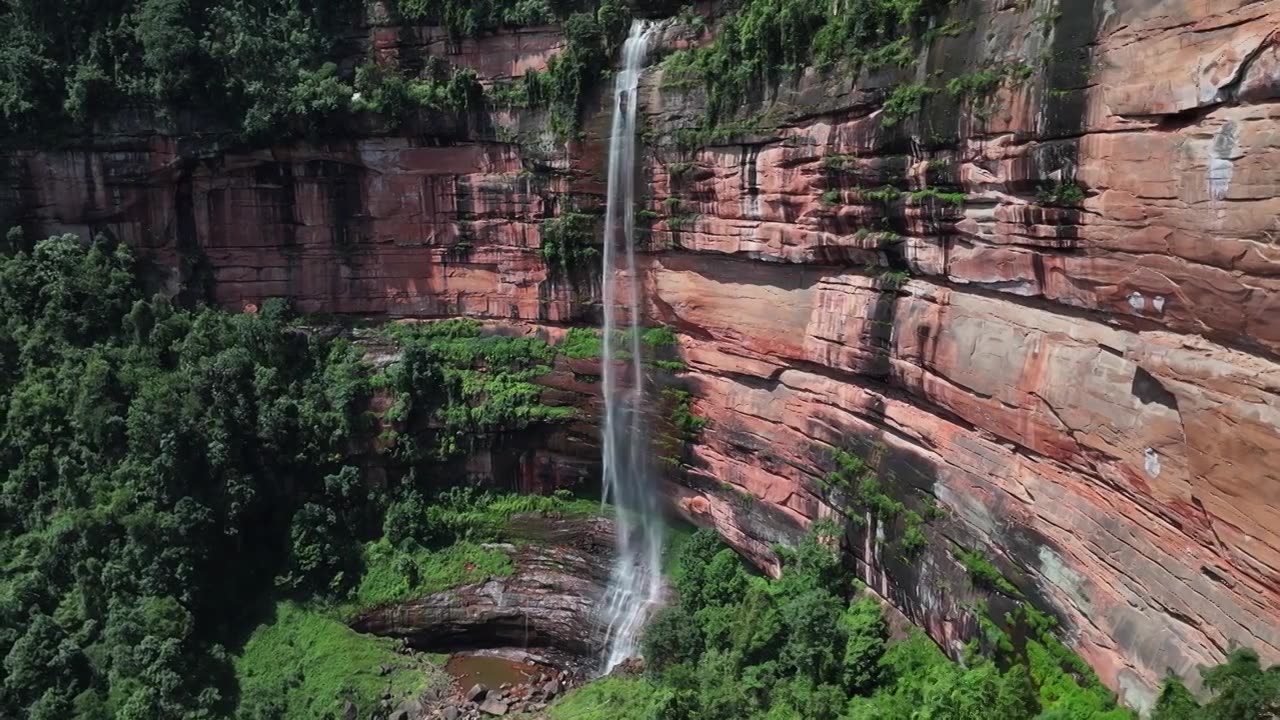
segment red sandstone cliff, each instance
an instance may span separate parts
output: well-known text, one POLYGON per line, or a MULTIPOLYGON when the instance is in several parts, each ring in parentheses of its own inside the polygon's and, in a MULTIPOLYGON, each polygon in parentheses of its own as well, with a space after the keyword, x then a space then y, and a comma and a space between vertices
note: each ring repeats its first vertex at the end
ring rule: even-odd
MULTIPOLYGON (((947 644, 973 629, 963 606, 976 597, 951 549, 981 547, 1024 593, 1063 619, 1066 638, 1130 704, 1144 706, 1167 668, 1189 676, 1239 642, 1280 662, 1280 31, 1280 0, 1062 0, 1059 14, 1010 0, 974 0, 954 12, 975 21, 974 32, 941 40, 921 57, 918 79, 936 69, 1019 61, 1035 71, 979 107, 934 95, 922 116, 885 128, 880 103, 902 76, 885 73, 828 81, 811 72, 779 88, 757 130, 694 151, 679 150, 668 133, 702 113, 699 93, 664 89, 657 69, 645 78, 652 208, 666 213, 665 197, 680 197, 681 223, 657 222, 645 280, 652 318, 679 329, 696 411, 711 421, 671 490, 690 517, 716 525, 729 540, 766 567, 773 561, 767 545, 845 507, 823 485, 833 447, 860 449, 910 497, 936 496, 946 516, 927 525, 931 548, 908 563, 888 551, 873 518, 851 538, 863 578, 947 644), (960 206, 927 195, 885 203, 864 193, 887 183, 964 191, 960 206), (1047 206, 1037 189, 1075 177, 1087 196, 1070 207, 1047 206)), ((586 138, 566 148, 551 145, 536 114, 472 118, 446 133, 364 137, 326 145, 224 150, 212 142, 147 132, 105 133, 70 151, 11 153, 0 208, 33 232, 106 230, 147 252, 173 283, 205 273, 217 300, 232 306, 285 294, 305 310, 380 316, 464 315, 538 323, 586 322, 593 316, 591 288, 557 280, 540 261, 538 224, 574 198, 580 207, 599 201, 605 116, 588 117, 586 138)), ((514 75, 554 53, 559 39, 547 30, 510 33, 451 48, 423 29, 414 42, 493 77, 514 75)), ((402 36, 373 27, 370 43, 391 54, 402 36)))

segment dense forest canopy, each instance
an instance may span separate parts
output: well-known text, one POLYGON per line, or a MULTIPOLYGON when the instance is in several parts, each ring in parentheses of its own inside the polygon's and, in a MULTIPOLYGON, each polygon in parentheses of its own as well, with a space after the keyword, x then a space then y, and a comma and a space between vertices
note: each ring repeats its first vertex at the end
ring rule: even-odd
MULTIPOLYGON (((362 0, 101 0, 70 2, 16 0, 0 5, 0 120, 11 133, 48 138, 86 128, 121 109, 135 109, 173 120, 188 112, 205 131, 223 129, 251 139, 332 130, 351 112, 371 111, 399 118, 415 110, 467 110, 476 108, 483 92, 473 71, 446 67, 437 59, 414 73, 380 65, 360 55, 359 29, 370 4, 362 0)), ((592 2, 569 0, 391 0, 384 5, 403 20, 440 24, 456 36, 470 36, 500 28, 563 20, 569 43, 549 72, 529 78, 534 98, 550 105, 564 123, 573 123, 581 93, 598 79, 630 20, 630 7, 619 0, 592 2)))
MULTIPOLYGON (((12 135, 50 140, 87 129, 121 110, 141 110, 143 118, 167 119, 176 126, 225 131, 250 140, 340 132, 351 113, 374 112, 397 122, 418 112, 466 112, 482 108, 487 93, 471 69, 450 67, 438 56, 411 67, 377 62, 364 52, 361 28, 376 4, 366 0, 98 0, 71 2, 15 0, 0 6, 0 122, 12 135)), ((850 0, 832 5, 798 0, 744 0, 734 4, 710 46, 680 53, 668 64, 671 79, 706 85, 711 116, 732 115, 759 85, 811 64, 828 67, 841 62, 876 65, 911 62, 913 45, 925 35, 949 32, 950 25, 926 29, 950 3, 945 0, 850 0)), ((438 25, 457 38, 554 21, 563 27, 566 43, 546 70, 487 88, 490 104, 549 108, 552 128, 562 135, 575 127, 584 98, 600 86, 633 15, 675 15, 681 4, 665 0, 390 0, 376 5, 390 12, 392 21, 438 25)), ((688 5, 681 17, 699 28, 703 21, 688 5)))
POLYGON ((230 657, 254 622, 278 598, 373 601, 422 590, 441 575, 456 582, 470 576, 451 568, 495 562, 473 550, 432 553, 466 538, 494 536, 501 527, 492 518, 539 506, 534 500, 501 504, 470 495, 423 499, 413 478, 500 431, 566 418, 567 409, 543 406, 529 377, 555 355, 544 343, 526 338, 481 337, 478 324, 460 321, 395 331, 405 360, 371 376, 359 347, 300 325, 281 302, 268 302, 256 315, 176 307, 163 297, 144 297, 127 248, 63 235, 0 260, 0 596, 0 716, 34 718, 193 718, 230 716, 241 699, 230 657), (395 461, 410 469, 402 487, 371 493, 357 465, 378 423, 385 426, 395 461), (368 399, 375 390, 394 398, 393 416, 379 420, 368 413, 368 399), (385 512, 391 539, 379 545, 385 512))

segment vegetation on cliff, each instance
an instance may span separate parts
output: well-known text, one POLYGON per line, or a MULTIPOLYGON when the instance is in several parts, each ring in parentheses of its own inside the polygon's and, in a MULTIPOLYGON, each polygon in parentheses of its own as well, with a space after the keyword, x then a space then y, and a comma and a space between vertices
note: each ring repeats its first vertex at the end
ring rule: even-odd
POLYGON ((630 694, 651 704, 653 718, 701 720, 754 718, 807 720, 928 718, 989 719, 1069 718, 1111 720, 1130 719, 1082 662, 1053 639, 1046 619, 1030 613, 1022 624, 1026 632, 1016 647, 1009 639, 990 648, 971 643, 963 663, 950 662, 933 642, 915 630, 906 640, 892 641, 878 602, 866 595, 847 600, 854 587, 833 550, 833 528, 820 525, 795 549, 783 552, 784 570, 778 581, 750 575, 739 558, 710 533, 700 533, 683 545, 671 573, 680 601, 655 617, 644 639, 649 688, 630 688, 630 694))
POLYGON ((142 294, 127 249, 68 236, 43 240, 31 250, 0 258, 0 631, 0 717, 95 719, 307 717, 343 697, 364 708, 377 701, 351 664, 386 651, 370 639, 347 635, 339 625, 306 615, 344 603, 375 603, 406 591, 439 588, 504 568, 475 543, 499 536, 504 519, 523 509, 567 508, 565 499, 511 500, 473 493, 418 496, 419 476, 447 486, 436 463, 505 429, 564 416, 542 405, 526 385, 531 372, 555 353, 545 343, 524 339, 484 339, 473 324, 396 330, 404 356, 375 381, 352 343, 306 329, 279 302, 267 302, 257 314, 233 314, 209 308, 185 309, 142 294), (417 446, 399 482, 371 488, 359 467, 377 423, 368 403, 379 388, 395 392, 401 417, 424 427, 403 437, 417 446), (344 648, 341 667, 314 668, 310 641, 344 648), (281 698, 276 681, 305 664, 304 676, 281 698), (292 698, 333 692, 298 709, 292 698), (275 603, 288 598, 304 604, 298 611, 275 603), (263 657, 281 657, 282 667, 271 670, 263 657), (253 631, 274 609, 275 622, 253 631))
MULTIPOLYGON (((708 531, 699 531, 683 542, 669 571, 680 600, 653 619, 644 638, 646 673, 642 676, 614 676, 580 689, 550 709, 551 719, 606 720, 629 717, 663 720, 902 720, 910 717, 937 720, 1130 720, 1137 715, 1119 706, 1085 663, 1054 638, 1054 622, 1025 606, 1005 620, 1016 632, 1007 634, 988 622, 983 637, 968 644, 960 662, 951 661, 918 629, 894 641, 877 600, 857 592, 834 552, 834 527, 820 524, 793 550, 783 550, 784 568, 778 580, 751 575, 737 556, 708 531)), ((1280 708, 1280 667, 1262 670, 1255 653, 1236 651, 1226 664, 1202 671, 1212 699, 1202 706, 1179 681, 1169 680, 1152 716, 1153 720, 1241 720, 1270 717, 1280 708)))
POLYGON ((804 0, 746 0, 719 24, 714 40, 709 46, 675 53, 663 63, 668 82, 686 86, 700 83, 706 87, 711 117, 731 115, 764 86, 811 65, 828 66, 843 62, 861 63, 873 66, 913 61, 912 42, 923 36, 928 19, 950 4, 947 0, 843 0, 833 3, 815 3, 804 0))
MULTIPOLYGON (((115 111, 133 109, 155 112, 180 127, 223 128, 254 140, 286 133, 318 133, 337 130, 350 113, 377 112, 396 122, 418 111, 465 111, 478 108, 484 95, 473 70, 447 68, 440 58, 430 58, 411 74, 397 64, 371 60, 349 70, 347 38, 371 9, 367 0, 96 0, 87 4, 15 0, 0 6, 0 120, 11 135, 48 137, 93 126, 115 111)), ((505 27, 559 21, 565 29, 566 45, 545 73, 533 73, 520 88, 526 104, 550 107, 553 127, 563 134, 575 127, 583 95, 604 73, 631 19, 630 5, 622 0, 490 0, 475 3, 456 0, 403 0, 386 4, 403 21, 439 24, 459 38, 505 27)))

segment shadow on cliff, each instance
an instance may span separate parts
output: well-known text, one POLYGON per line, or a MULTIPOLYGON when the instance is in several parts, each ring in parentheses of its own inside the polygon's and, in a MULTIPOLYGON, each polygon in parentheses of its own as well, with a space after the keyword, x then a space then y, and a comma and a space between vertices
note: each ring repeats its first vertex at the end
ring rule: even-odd
POLYGON ((929 458, 903 444, 883 442, 891 431, 884 429, 871 434, 846 434, 817 420, 810 427, 815 437, 829 437, 831 445, 816 444, 809 448, 809 461, 826 479, 811 483, 824 505, 831 510, 858 579, 921 627, 954 658, 961 657, 966 642, 986 637, 982 625, 990 619, 1020 644, 1025 628, 1005 617, 1025 604, 1062 620, 1025 568, 1037 568, 1046 550, 1056 552, 1049 540, 1031 528, 993 519, 999 515, 999 502, 988 508, 990 527, 975 525, 970 508, 946 505, 945 498, 963 505, 982 504, 990 499, 959 497, 939 486, 938 470, 929 458), (873 483, 842 484, 838 479, 845 465, 837 458, 841 451, 860 459, 873 483))

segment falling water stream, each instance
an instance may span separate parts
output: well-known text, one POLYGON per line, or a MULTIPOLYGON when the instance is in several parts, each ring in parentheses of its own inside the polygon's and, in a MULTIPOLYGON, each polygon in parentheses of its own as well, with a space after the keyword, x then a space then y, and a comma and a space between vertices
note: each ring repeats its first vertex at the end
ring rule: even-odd
POLYGON ((652 25, 639 19, 633 23, 623 49, 623 67, 616 77, 612 129, 608 166, 607 206, 603 258, 604 331, 602 364, 605 411, 603 446, 604 502, 612 501, 616 509, 616 556, 602 616, 607 628, 603 668, 605 672, 637 653, 638 632, 661 593, 660 562, 664 529, 655 484, 649 467, 644 423, 644 380, 640 349, 640 293, 636 262, 634 213, 635 189, 635 130, 638 79, 644 63, 652 25))

